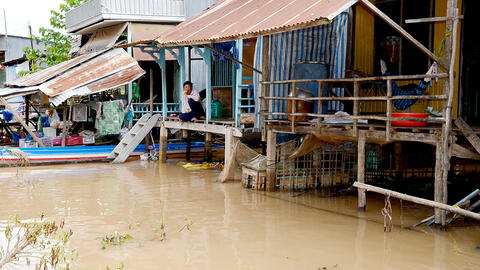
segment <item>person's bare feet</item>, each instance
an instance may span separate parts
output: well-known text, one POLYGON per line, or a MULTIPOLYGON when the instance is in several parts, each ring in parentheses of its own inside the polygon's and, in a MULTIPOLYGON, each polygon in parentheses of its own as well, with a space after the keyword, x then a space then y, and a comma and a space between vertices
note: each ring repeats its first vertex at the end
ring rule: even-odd
POLYGON ((198 119, 194 117, 190 120, 193 121, 197 121, 198 119))

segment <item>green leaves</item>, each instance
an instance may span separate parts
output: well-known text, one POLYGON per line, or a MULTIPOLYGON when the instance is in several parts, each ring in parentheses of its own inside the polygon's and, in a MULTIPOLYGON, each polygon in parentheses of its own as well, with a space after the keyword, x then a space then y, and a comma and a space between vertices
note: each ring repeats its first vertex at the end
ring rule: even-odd
POLYGON ((32 49, 26 46, 23 50, 27 58, 31 64, 30 72, 23 72, 18 75, 22 76, 26 74, 35 72, 46 67, 52 66, 67 60, 70 59, 70 51, 73 38, 69 35, 64 34, 60 31, 66 29, 65 18, 65 14, 72 9, 79 6, 88 0, 64 0, 65 3, 60 4, 59 10, 50 10, 51 15, 50 22, 52 29, 44 28, 43 27, 39 29, 39 36, 32 35, 31 38, 38 44, 43 44, 45 50, 41 51, 37 49, 32 49))

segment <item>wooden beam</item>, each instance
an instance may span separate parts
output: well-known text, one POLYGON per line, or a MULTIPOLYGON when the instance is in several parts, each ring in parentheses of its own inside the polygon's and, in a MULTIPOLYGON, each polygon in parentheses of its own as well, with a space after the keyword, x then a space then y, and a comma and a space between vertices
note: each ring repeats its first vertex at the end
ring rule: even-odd
POLYGON ((262 71, 259 70, 255 68, 251 65, 247 63, 240 61, 222 52, 216 49, 212 46, 208 45, 205 45, 203 46, 217 53, 234 62, 239 64, 252 71, 262 74, 262 71))
POLYGON ((45 147, 44 143, 39 139, 36 135, 29 127, 13 108, 10 105, 7 100, 4 99, 6 98, 0 97, 0 101, 14 116, 17 121, 22 125, 24 129, 28 132, 35 142, 37 142, 40 147, 45 147))
MULTIPOLYGON (((442 183, 443 179, 443 155, 445 154, 443 148, 442 142, 440 139, 436 144, 436 150, 435 167, 434 190, 434 200, 437 202, 443 202, 443 187, 442 183)), ((436 207, 434 216, 436 224, 445 224, 445 217, 444 212, 437 208, 436 207)))
POLYGON ((480 139, 475 133, 471 127, 461 118, 457 118, 454 122, 455 125, 461 130, 463 134, 466 138, 468 140, 478 153, 480 153, 480 139))
POLYGON ((406 25, 407 24, 420 23, 441 22, 444 21, 453 20, 457 18, 460 19, 464 19, 464 16, 459 16, 455 18, 447 17, 437 17, 425 18, 409 19, 405 20, 406 25))
POLYGON ((361 0, 361 2, 375 14, 383 20, 406 39, 412 43, 416 47, 422 51, 425 54, 431 58, 441 66, 445 70, 449 70, 447 66, 443 62, 443 61, 427 48, 411 35, 404 29, 384 13, 368 0, 361 0))
POLYGON ((467 217, 474 218, 472 219, 480 220, 480 214, 476 213, 460 208, 459 208, 442 203, 436 202, 429 200, 409 195, 389 190, 362 183, 356 182, 353 185, 353 187, 364 190, 377 193, 407 201, 413 202, 419 204, 448 211, 454 213, 467 217))

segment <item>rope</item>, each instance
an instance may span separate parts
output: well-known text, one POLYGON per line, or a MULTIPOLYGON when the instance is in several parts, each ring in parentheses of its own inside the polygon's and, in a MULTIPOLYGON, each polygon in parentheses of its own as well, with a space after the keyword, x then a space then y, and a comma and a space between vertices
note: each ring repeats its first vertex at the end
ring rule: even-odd
POLYGON ((385 197, 385 205, 381 212, 384 218, 384 232, 391 232, 391 231, 393 227, 392 216, 392 209, 390 199, 390 194, 387 194, 385 197))

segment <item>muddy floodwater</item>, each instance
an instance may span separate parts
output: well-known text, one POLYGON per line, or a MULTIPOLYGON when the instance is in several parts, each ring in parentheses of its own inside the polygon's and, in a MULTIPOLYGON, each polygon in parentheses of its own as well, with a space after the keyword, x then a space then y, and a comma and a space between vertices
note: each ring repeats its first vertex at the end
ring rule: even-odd
POLYGON ((266 193, 244 190, 239 183, 220 184, 214 181, 220 172, 213 170, 188 171, 174 164, 161 165, 137 161, 119 165, 103 164, 85 164, 33 167, 24 169, 0 168, 0 218, 5 221, 9 216, 17 214, 23 219, 38 217, 43 212, 48 219, 64 219, 67 227, 73 230, 70 247, 78 251, 74 269, 112 269, 123 262, 125 269, 370 269, 480 269, 480 250, 474 248, 480 243, 480 227, 450 227, 445 233, 424 227, 414 230, 404 228, 433 213, 430 209, 403 202, 401 209, 398 201, 392 201, 394 227, 391 233, 383 233, 383 217, 379 214, 384 202, 382 197, 368 196, 366 213, 360 214, 356 212, 356 195, 329 197, 322 193, 266 193), (116 232, 133 236, 121 245, 101 249, 101 237, 116 232), (158 228, 163 220, 167 239, 161 241, 158 228))

